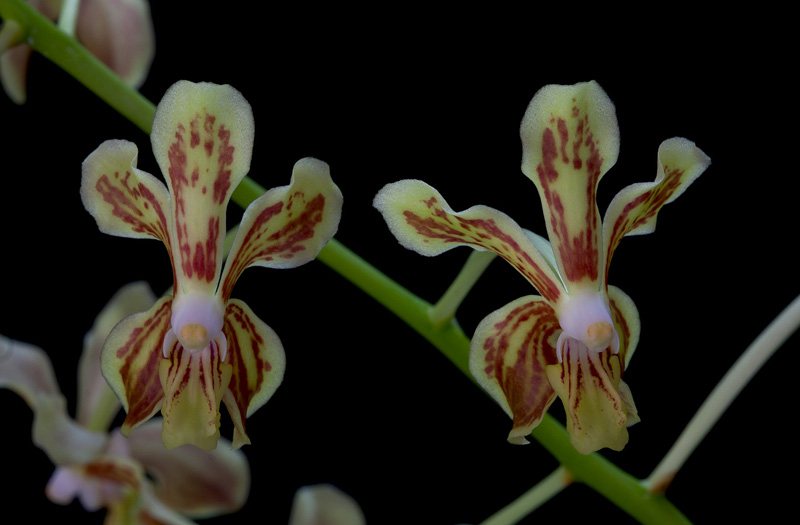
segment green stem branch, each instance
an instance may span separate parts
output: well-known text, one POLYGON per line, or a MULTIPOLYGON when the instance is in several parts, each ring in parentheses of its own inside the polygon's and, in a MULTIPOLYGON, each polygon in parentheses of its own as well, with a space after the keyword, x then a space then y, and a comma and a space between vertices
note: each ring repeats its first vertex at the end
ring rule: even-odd
POLYGON ((473 250, 464 266, 456 278, 446 291, 433 307, 429 313, 432 322, 437 326, 445 324, 455 317, 456 312, 461 303, 491 262, 497 257, 493 252, 473 250))
POLYGON ((520 521, 560 492, 572 483, 572 479, 568 472, 563 467, 559 467, 553 472, 536 485, 527 491, 516 500, 499 511, 480 524, 482 525, 512 525, 520 521))
POLYGON ((749 381, 764 364, 800 326, 800 296, 798 296, 765 329, 737 360, 707 398, 667 454, 644 482, 645 486, 653 493, 663 492, 692 453, 749 381))

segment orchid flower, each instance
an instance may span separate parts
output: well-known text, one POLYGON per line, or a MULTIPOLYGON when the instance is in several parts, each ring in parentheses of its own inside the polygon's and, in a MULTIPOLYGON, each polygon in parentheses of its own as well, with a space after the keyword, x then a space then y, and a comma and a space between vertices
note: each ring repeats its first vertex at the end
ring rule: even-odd
POLYGON ((84 340, 84 347, 79 364, 79 391, 76 419, 70 418, 47 353, 37 347, 0 336, 0 352, 4 357, 0 372, 0 387, 11 389, 20 395, 34 412, 33 440, 57 466, 46 488, 48 499, 59 504, 69 504, 76 496, 87 511, 107 509, 105 524, 144 523, 188 524, 188 517, 208 517, 236 511, 245 503, 249 490, 249 469, 243 453, 225 448, 209 452, 186 446, 167 452, 160 439, 160 421, 155 419, 138 428, 126 439, 116 430, 109 433, 108 428, 120 405, 100 373, 100 353, 106 336, 114 325, 126 315, 149 308, 156 299, 145 283, 133 283, 122 288, 105 307, 84 340))
MULTIPOLYGON (((137 88, 144 82, 153 60, 155 50, 153 24, 147 0, 82 0, 75 21, 75 37, 94 55, 132 87, 137 88)), ((0 83, 7 94, 16 104, 23 104, 27 97, 27 70, 33 48, 25 44, 21 44, 0 55, 0 83)), ((27 0, 30 5, 51 20, 56 20, 62 11, 63 0, 27 0)))
POLYGON ((470 348, 470 370, 477 381, 514 420, 508 441, 523 444, 558 395, 566 409, 566 426, 574 447, 583 454, 606 447, 620 451, 628 441, 627 427, 639 420, 630 390, 622 378, 639 339, 640 323, 635 304, 624 292, 606 282, 611 256, 624 235, 652 233, 660 207, 678 197, 710 164, 708 157, 689 140, 681 138, 666 139, 659 148, 656 181, 634 184, 620 191, 610 204, 602 224, 596 202, 598 180, 617 162, 619 135, 614 105, 596 82, 568 86, 547 85, 534 95, 521 124, 523 151, 522 171, 537 187, 544 210, 549 240, 522 229, 508 216, 484 205, 455 213, 435 189, 420 181, 407 180, 387 185, 376 195, 375 204, 402 245, 425 255, 436 255, 460 245, 496 253, 514 266, 542 295, 527 295, 490 314, 477 326, 470 348))
POLYGON ((252 110, 242 95, 232 87, 182 81, 172 86, 158 105, 150 137, 156 158, 167 182, 167 188, 153 176, 137 168, 137 147, 128 141, 106 141, 83 162, 82 201, 103 232, 120 236, 157 238, 166 244, 173 266, 174 296, 164 295, 149 311, 125 318, 110 335, 102 354, 103 374, 128 411, 122 429, 123 436, 161 410, 164 418, 162 438, 168 449, 188 442, 206 450, 213 449, 219 437, 220 404, 223 399, 234 423, 234 448, 250 443, 244 421, 269 399, 283 379, 286 358, 278 336, 241 301, 230 298, 235 282, 245 268, 254 265, 277 268, 292 268, 313 260, 338 228, 342 201, 341 193, 330 177, 327 164, 309 157, 296 162, 290 185, 271 189, 246 209, 223 270, 222 266, 226 208, 232 192, 249 170, 254 135, 252 110))

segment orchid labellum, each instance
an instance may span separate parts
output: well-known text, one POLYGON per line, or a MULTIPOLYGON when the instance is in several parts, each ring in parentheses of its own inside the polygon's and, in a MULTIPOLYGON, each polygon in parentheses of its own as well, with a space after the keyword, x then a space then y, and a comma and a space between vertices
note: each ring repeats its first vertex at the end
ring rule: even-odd
POLYGON ((162 297, 149 311, 124 319, 110 335, 102 355, 102 371, 128 412, 121 432, 125 435, 159 411, 164 415, 163 440, 168 449, 186 443, 213 450, 219 437, 219 405, 223 400, 234 422, 234 448, 249 443, 244 421, 270 398, 282 380, 286 359, 278 336, 241 301, 230 298, 234 284, 244 269, 253 265, 277 268, 291 268, 312 261, 338 228, 343 197, 330 177, 327 164, 309 157, 296 162, 290 185, 272 189, 253 202, 245 212, 223 269, 226 206, 233 191, 249 170, 253 142, 254 126, 251 107, 233 87, 182 81, 172 86, 158 105, 150 136, 155 156, 168 184, 137 168, 137 147, 128 141, 106 141, 83 162, 82 201, 103 232, 119 236, 155 238, 165 243, 173 265, 174 295, 162 297))
POLYGON ((496 253, 514 266, 541 294, 525 296, 488 315, 477 327, 470 348, 470 370, 478 382, 514 420, 508 440, 519 444, 536 427, 557 395, 562 400, 567 414, 566 424, 574 447, 584 454, 606 447, 620 451, 628 441, 627 427, 639 420, 630 391, 622 377, 638 342, 640 327, 636 306, 626 294, 606 282, 611 256, 624 235, 652 233, 659 209, 679 196, 710 164, 708 157, 689 140, 677 137, 663 142, 659 148, 656 181, 631 185, 614 197, 601 223, 595 193, 601 177, 616 163, 619 146, 619 134, 614 105, 596 82, 567 86, 547 85, 532 98, 521 126, 523 149, 522 171, 537 187, 545 214, 549 241, 523 229, 505 214, 484 205, 455 213, 435 189, 418 180, 405 180, 385 186, 374 199, 394 235, 408 248, 425 255, 435 255, 461 245, 496 253))

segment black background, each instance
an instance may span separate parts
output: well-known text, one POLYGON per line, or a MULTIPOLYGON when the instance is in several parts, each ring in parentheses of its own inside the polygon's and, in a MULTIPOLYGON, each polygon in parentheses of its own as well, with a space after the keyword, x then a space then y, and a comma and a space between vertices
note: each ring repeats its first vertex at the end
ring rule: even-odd
MULTIPOLYGON (((649 474, 730 364, 798 292, 796 186, 795 87, 787 78, 788 51, 775 31, 757 39, 739 25, 710 28, 691 16, 664 30, 642 20, 612 28, 598 23, 590 30, 551 31, 552 18, 528 18, 522 30, 511 27, 521 16, 380 12, 250 13, 237 2, 180 12, 163 1, 153 6, 158 51, 142 93, 155 103, 177 79, 229 83, 241 91, 253 107, 257 131, 250 176, 266 187, 288 184, 293 162, 307 155, 325 160, 346 199, 337 239, 426 300, 436 301, 469 255, 466 247, 429 259, 399 247, 370 202, 385 183, 416 177, 436 187, 457 211, 479 203, 501 209, 526 228, 545 234, 540 204, 533 184, 520 172, 519 122, 532 95, 544 84, 597 80, 615 103, 621 132, 620 159, 599 185, 601 214, 615 193, 630 183, 653 180, 659 142, 676 135, 690 138, 712 158, 712 166, 677 201, 663 208, 654 235, 627 238, 616 252, 608 280, 634 298, 642 319, 642 339, 626 376, 641 416, 623 453, 602 453, 637 478, 649 474)), ((322 263, 316 261, 295 270, 248 269, 233 290, 282 338, 289 361, 285 380, 271 401, 248 420, 252 492, 241 513, 214 522, 286 523, 293 493, 302 485, 332 482, 359 500, 369 523, 478 523, 525 491, 558 465, 540 446, 515 447, 505 442, 511 420, 425 340, 322 263)), ((168 258, 161 243, 102 235, 79 200, 80 164, 104 139, 128 139, 139 145, 139 167, 159 176, 147 136, 40 55, 30 67, 28 104, 19 108, 0 95, 2 151, 3 310, 0 333, 41 346, 52 356, 58 379, 74 410, 76 367, 83 337, 100 308, 122 284, 145 278, 158 294, 172 284, 168 258)), ((757 515, 768 521, 795 507, 782 472, 796 468, 795 396, 792 387, 795 337, 768 362, 695 452, 667 493, 693 522, 717 522, 757 515)), ((3 465, 3 508, 24 504, 30 515, 102 523, 102 514, 87 515, 77 503, 63 509, 44 498, 44 487, 54 467, 30 441, 31 411, 9 391, 0 391, 4 420, 0 443, 13 467, 3 465)), ((490 312, 533 290, 509 265, 495 261, 457 315, 467 334, 490 312)), ((574 485, 527 519, 631 519, 585 487, 574 485)), ((230 422, 223 417, 223 435, 231 436, 230 422)), ((241 211, 232 203, 229 226, 241 211)), ((551 412, 563 419, 558 401, 551 412)))

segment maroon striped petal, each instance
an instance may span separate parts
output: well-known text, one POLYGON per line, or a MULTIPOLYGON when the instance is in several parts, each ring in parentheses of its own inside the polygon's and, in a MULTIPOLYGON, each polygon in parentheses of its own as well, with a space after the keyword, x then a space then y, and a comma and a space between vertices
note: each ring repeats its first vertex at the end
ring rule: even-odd
POLYGON ((663 142, 658 149, 658 171, 654 182, 633 184, 620 191, 611 202, 605 214, 603 231, 605 256, 605 274, 607 277, 611 257, 624 235, 648 234, 655 230, 657 214, 664 205, 674 200, 709 167, 711 159, 692 142, 683 138, 673 138, 663 142))
POLYGON ((546 299, 555 305, 563 291, 563 287, 557 273, 546 257, 517 223, 501 212, 485 206, 474 206, 462 212, 453 211, 438 191, 420 180, 404 180, 386 186, 375 196, 374 205, 383 215, 391 231, 402 245, 423 255, 437 255, 458 246, 468 246, 480 250, 492 251, 511 263, 536 289, 546 299))
POLYGON ((633 354, 638 344, 640 335, 641 327, 638 310, 630 297, 617 287, 609 286, 608 288, 609 304, 616 332, 619 339, 619 353, 621 362, 623 367, 623 372, 627 368, 633 354))
POLYGON ((81 196, 85 208, 95 219, 101 231, 112 235, 127 237, 160 239, 170 250, 170 197, 163 183, 151 175, 137 168, 138 149, 134 143, 120 140, 109 140, 102 144, 84 160, 82 167, 81 196))
POLYGON ((235 426, 232 447, 237 448, 250 443, 245 426, 245 419, 266 403, 276 390, 282 381, 285 368, 285 356, 282 344, 276 333, 256 316, 245 303, 234 299, 228 302, 223 330, 228 343, 228 358, 232 368, 232 376, 224 400, 235 426))
POLYGON ((161 407, 164 397, 164 393, 159 377, 159 369, 162 358, 162 344, 165 336, 170 328, 172 297, 166 296, 158 300, 148 311, 128 316, 115 326, 105 343, 101 355, 101 367, 103 375, 127 411, 127 415, 121 430, 122 434, 128 436, 132 429, 150 419, 161 407))
POLYGON ((561 330, 553 309, 547 301, 537 296, 528 296, 519 299, 490 314, 478 326, 473 337, 470 349, 470 369, 477 382, 488 392, 513 420, 513 426, 508 437, 509 442, 520 444, 528 443, 525 438, 540 422, 556 395, 547 378, 546 367, 556 362, 555 345, 561 330))
POLYGON ((225 302, 229 299, 234 285, 243 270, 252 265, 276 268, 292 268, 313 260, 337 230, 341 214, 342 194, 330 177, 328 165, 316 159, 304 158, 295 164, 290 185, 273 188, 257 199, 246 209, 236 236, 233 242, 222 279, 221 296, 225 302))

